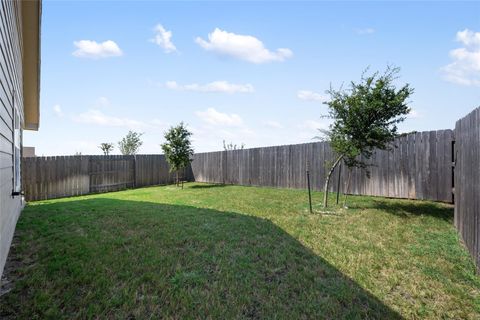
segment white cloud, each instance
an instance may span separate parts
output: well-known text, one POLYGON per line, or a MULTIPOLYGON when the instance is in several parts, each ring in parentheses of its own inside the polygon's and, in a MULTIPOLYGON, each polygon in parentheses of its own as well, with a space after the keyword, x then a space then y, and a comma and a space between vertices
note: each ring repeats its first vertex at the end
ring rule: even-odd
POLYGON ((250 84, 236 84, 230 83, 226 81, 216 81, 209 83, 203 85, 194 83, 194 84, 181 85, 174 81, 169 81, 164 84, 168 89, 184 91, 209 92, 218 92, 231 94, 236 93, 249 93, 254 92, 254 87, 250 84))
POLYGON ((105 114, 99 110, 91 109, 74 117, 75 121, 80 123, 91 124, 102 126, 119 127, 125 127, 131 129, 141 129, 146 127, 149 125, 144 122, 132 119, 119 117, 111 116, 105 114))
POLYGON ((312 120, 305 120, 299 127, 302 129, 306 129, 314 131, 323 130, 329 129, 328 128, 328 123, 312 120))
POLYGON ((312 91, 306 90, 301 90, 297 92, 297 97, 302 100, 311 101, 318 101, 323 102, 327 100, 327 97, 323 95, 312 91))
POLYGON ((246 147, 253 147, 258 145, 260 137, 260 133, 252 130, 245 125, 233 127, 235 126, 228 127, 208 124, 207 122, 203 124, 200 124, 196 127, 189 127, 189 129, 193 134, 192 138, 195 149, 196 152, 209 151, 214 151, 223 150, 223 142, 236 144, 238 146, 244 143, 246 147))
POLYGON ((197 111, 196 114, 200 119, 209 124, 213 125, 233 127, 239 127, 243 125, 243 120, 239 115, 235 114, 231 114, 223 113, 218 111, 213 108, 209 108, 205 111, 197 111))
POLYGON ((213 32, 208 35, 208 41, 205 40, 199 37, 194 41, 207 51, 211 51, 223 55, 231 56, 236 58, 242 60, 258 64, 275 61, 283 61, 293 56, 293 52, 287 48, 279 48, 275 51, 268 50, 260 40, 255 37, 248 35, 241 35, 225 31, 218 28, 216 28, 213 32))
POLYGON ((468 29, 465 29, 465 30, 457 32, 456 39, 458 41, 462 43, 466 46, 480 46, 480 32, 474 32, 468 29))
POLYGON ((278 122, 273 120, 269 120, 264 122, 265 126, 272 128, 278 129, 282 129, 284 127, 278 122))
POLYGON ((63 113, 61 106, 58 104, 57 104, 53 106, 53 111, 55 112, 56 116, 61 117, 63 117, 64 114, 63 113))
POLYGON ((324 136, 322 130, 329 130, 329 121, 306 120, 301 123, 297 125, 296 135, 300 142, 305 142, 313 140, 324 136))
POLYGON ((75 57, 84 58, 88 58, 97 59, 111 57, 119 56, 124 55, 122 51, 119 47, 114 41, 110 40, 105 41, 101 43, 97 43, 96 41, 86 40, 81 40, 79 41, 75 41, 74 44, 77 49, 72 53, 75 57))
POLYGON ((373 28, 361 28, 359 29, 355 29, 355 32, 360 35, 364 35, 371 34, 375 33, 375 29, 373 28))
POLYGON ((175 46, 171 40, 172 36, 172 32, 171 31, 167 31, 161 24, 159 24, 155 26, 154 30, 155 34, 154 38, 149 41, 151 41, 161 47, 164 51, 166 53, 176 52, 177 50, 176 46, 175 46))
POLYGON ((414 109, 411 109, 409 114, 406 117, 410 119, 417 119, 422 117, 423 115, 422 113, 414 109))
POLYGON ((150 123, 155 126, 164 128, 168 127, 168 123, 167 123, 162 120, 156 118, 152 120, 151 119, 150 123))
POLYGON ((457 32, 456 36, 456 40, 461 43, 463 47, 451 50, 449 54, 453 62, 442 68, 444 79, 451 82, 464 85, 480 86, 480 32, 476 32, 466 29, 465 30, 457 32))
POLYGON ((102 107, 106 107, 110 106, 110 102, 108 98, 104 97, 99 97, 95 102, 95 107, 101 108, 102 107))

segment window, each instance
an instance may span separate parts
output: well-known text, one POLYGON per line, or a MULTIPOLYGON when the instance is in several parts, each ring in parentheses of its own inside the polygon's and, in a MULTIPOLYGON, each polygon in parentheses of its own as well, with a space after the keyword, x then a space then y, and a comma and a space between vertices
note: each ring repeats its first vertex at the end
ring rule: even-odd
POLYGON ((22 139, 21 124, 21 120, 20 115, 16 101, 14 97, 14 111, 13 128, 14 126, 13 135, 13 194, 17 194, 21 192, 21 143, 22 139))

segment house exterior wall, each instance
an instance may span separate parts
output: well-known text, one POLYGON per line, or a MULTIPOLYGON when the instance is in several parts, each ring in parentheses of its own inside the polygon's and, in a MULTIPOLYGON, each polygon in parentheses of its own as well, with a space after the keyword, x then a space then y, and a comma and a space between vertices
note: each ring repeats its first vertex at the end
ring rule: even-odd
MULTIPOLYGON (((15 178, 17 172, 15 166, 20 155, 22 134, 21 133, 24 126, 24 112, 23 51, 22 28, 22 2, 14 0, 2 0, 0 6, 0 276, 2 274, 13 236, 16 224, 24 203, 20 195, 13 195, 16 183, 15 178)), ((21 170, 19 164, 17 170, 21 170)))

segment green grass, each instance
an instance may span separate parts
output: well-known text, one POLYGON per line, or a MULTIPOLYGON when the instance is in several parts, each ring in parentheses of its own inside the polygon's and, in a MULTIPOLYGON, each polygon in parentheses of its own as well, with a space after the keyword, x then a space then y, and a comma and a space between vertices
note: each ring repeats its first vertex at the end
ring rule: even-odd
MULTIPOLYGON (((479 281, 471 259, 462 245, 452 224, 453 210, 451 206, 432 202, 399 200, 368 197, 349 197, 349 209, 332 208, 329 214, 308 214, 305 191, 247 187, 188 184, 184 190, 172 186, 147 188, 106 194, 30 203, 21 215, 10 257, 15 266, 8 276, 15 280, 15 288, 0 298, 0 318, 123 318, 225 319, 236 318, 279 319, 442 318, 480 319, 479 281)), ((313 193, 316 204, 321 200, 321 193, 313 193)))

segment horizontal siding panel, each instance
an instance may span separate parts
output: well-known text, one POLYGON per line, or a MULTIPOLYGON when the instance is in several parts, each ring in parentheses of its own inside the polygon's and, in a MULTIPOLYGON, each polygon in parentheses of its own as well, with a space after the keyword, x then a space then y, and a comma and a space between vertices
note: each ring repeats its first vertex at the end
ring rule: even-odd
POLYGON ((3 120, 0 120, 0 136, 1 136, 8 141, 12 143, 13 141, 13 135, 12 126, 8 126, 3 120))
POLYGON ((7 154, 0 152, 0 169, 7 168, 9 168, 11 171, 11 168, 13 164, 13 158, 11 154, 7 154))
POLYGON ((8 125, 11 125, 13 120, 11 105, 7 98, 4 101, 1 95, 3 92, 0 87, 0 119, 8 125))
MULTIPOLYGON (((4 168, 0 169, 0 187, 3 191, 7 190, 8 195, 10 195, 12 186, 12 180, 13 176, 12 169, 11 167, 9 168, 4 168)), ((4 193, 6 192, 1 192, 2 195, 6 194, 4 193)))
POLYGON ((15 79, 12 75, 12 64, 11 66, 12 61, 9 56, 8 43, 5 35, 4 20, 5 19, 1 19, 2 15, 0 15, 0 65, 3 76, 2 77, 2 83, 6 90, 12 92, 14 87, 13 86, 15 79))
POLYGON ((0 28, 0 39, 4 41, 1 45, 3 50, 4 58, 0 60, 5 61, 7 66, 8 77, 12 82, 10 88, 12 92, 14 88, 18 94, 19 92, 17 99, 22 96, 21 74, 21 67, 18 63, 18 59, 22 56, 20 51, 14 49, 19 47, 15 45, 18 40, 18 35, 16 31, 12 26, 12 23, 16 23, 16 19, 12 10, 11 1, 2 1, 2 9, 4 14, 0 14, 0 18, 3 28, 0 28))
POLYGON ((12 152, 12 143, 1 135, 0 136, 0 153, 10 154, 11 156, 12 152))

